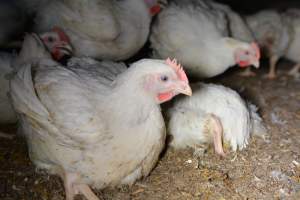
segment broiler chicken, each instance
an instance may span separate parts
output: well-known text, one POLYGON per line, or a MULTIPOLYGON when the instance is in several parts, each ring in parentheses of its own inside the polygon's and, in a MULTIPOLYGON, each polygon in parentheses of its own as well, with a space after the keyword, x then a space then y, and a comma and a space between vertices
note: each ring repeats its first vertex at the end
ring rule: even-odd
POLYGON ((254 14, 246 17, 246 21, 249 27, 252 31, 256 40, 263 51, 263 54, 269 58, 269 62, 270 66, 269 69, 269 73, 265 76, 271 79, 276 77, 276 64, 279 59, 285 55, 288 48, 291 43, 292 39, 292 30, 290 26, 286 23, 286 19, 283 19, 281 14, 277 11, 273 10, 264 10, 254 14))
POLYGON ((189 98, 182 98, 176 99, 173 106, 169 108, 167 112, 169 119, 168 128, 169 134, 173 136, 173 139, 170 145, 176 148, 193 148, 196 152, 200 152, 209 145, 213 143, 217 154, 224 156, 223 142, 229 144, 232 150, 242 149, 247 146, 250 134, 260 135, 262 136, 266 134, 266 130, 262 122, 262 120, 256 112, 257 108, 251 104, 247 105, 241 97, 234 91, 220 85, 199 83, 192 86, 193 92, 193 96, 189 98))
POLYGON ((300 9, 290 9, 283 13, 280 13, 274 10, 267 10, 261 11, 257 13, 246 18, 247 23, 254 34, 255 37, 261 47, 265 50, 264 52, 267 57, 269 57, 270 63, 270 67, 269 72, 266 77, 271 79, 276 78, 276 65, 279 58, 284 57, 296 63, 292 70, 290 70, 289 75, 292 75, 296 77, 299 76, 300 63, 300 59, 298 55, 300 48, 300 9))
POLYGON ((164 58, 171 57, 175 57, 183 64, 190 75, 204 78, 211 77, 221 74, 230 67, 236 64, 242 67, 253 65, 257 67, 259 66, 260 51, 257 45, 253 43, 254 39, 250 31, 241 17, 226 6, 212 1, 198 0, 175 0, 158 14, 158 17, 153 26, 150 38, 151 43, 154 53, 154 57, 164 58))
MULTIPOLYGON (((1 88, 0 93, 0 124, 16 123, 17 119, 16 115, 13 109, 11 104, 11 100, 8 95, 9 89, 9 80, 13 73, 22 65, 28 62, 34 62, 34 60, 38 60, 41 56, 45 56, 39 52, 29 52, 25 50, 21 52, 21 56, 17 57, 13 54, 5 53, 0 53, 0 72, 1 70, 0 79, 0 84, 1 88)), ((66 56, 70 56, 72 53, 72 49, 68 42, 67 38, 64 34, 60 29, 56 28, 54 31, 41 34, 40 36, 43 40, 45 45, 47 49, 55 60, 59 60, 66 56)), ((24 46, 28 46, 25 43, 24 46)))
POLYGON ((24 0, 36 10, 35 24, 34 29, 38 32, 46 32, 57 26, 61 27, 69 37, 74 48, 74 52, 75 56, 87 56, 99 59, 122 60, 129 58, 138 52, 144 45, 148 37, 152 15, 159 11, 159 7, 156 0, 124 0, 120 1, 116 0, 63 0, 43 1, 39 4, 24 0))
POLYGON ((295 77, 295 78, 299 78, 300 76, 300 58, 299 54, 300 50, 300 9, 293 8, 286 11, 282 16, 283 19, 287 20, 287 23, 290 27, 292 33, 291 34, 292 39, 289 44, 286 52, 285 57, 296 63, 292 69, 290 70, 288 74, 295 77))
MULTIPOLYGON (((169 100, 176 95, 180 93, 191 95, 191 90, 185 73, 176 62, 150 59, 145 59, 132 64, 130 68, 124 71, 124 65, 107 63, 106 61, 82 66, 78 63, 89 63, 89 61, 78 62, 74 61, 66 67, 60 65, 47 56, 32 65, 24 65, 18 72, 11 82, 11 93, 14 107, 21 117, 21 125, 27 140, 31 160, 40 168, 46 169, 51 173, 58 174, 64 181, 67 200, 71 200, 77 194, 82 194, 89 200, 98 199, 88 186, 100 189, 109 186, 113 186, 121 184, 132 184, 139 178, 147 176, 154 166, 165 143, 165 126, 159 104, 169 100), (117 76, 116 77, 117 72, 125 71, 117 76)), ((35 52, 39 49, 44 52, 44 46, 37 37, 29 36, 25 39, 29 41, 27 46, 22 48, 28 52, 35 52)))

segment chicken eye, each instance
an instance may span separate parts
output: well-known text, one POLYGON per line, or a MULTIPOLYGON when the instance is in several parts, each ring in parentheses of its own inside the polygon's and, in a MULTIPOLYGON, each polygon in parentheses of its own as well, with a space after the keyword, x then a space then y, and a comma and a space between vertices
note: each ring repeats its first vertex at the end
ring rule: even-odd
POLYGON ((161 77, 161 81, 166 82, 167 82, 169 78, 167 77, 169 76, 163 75, 161 77))
POLYGON ((248 50, 247 52, 246 50, 245 55, 249 55, 250 54, 248 50))
POLYGON ((47 39, 49 43, 50 42, 51 43, 55 41, 55 38, 51 36, 50 35, 47 39))

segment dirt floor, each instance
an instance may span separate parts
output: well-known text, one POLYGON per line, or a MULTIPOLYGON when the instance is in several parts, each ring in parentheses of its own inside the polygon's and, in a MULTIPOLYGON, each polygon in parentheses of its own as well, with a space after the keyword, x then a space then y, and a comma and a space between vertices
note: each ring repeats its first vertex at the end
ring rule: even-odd
MULTIPOLYGON (((133 187, 123 187, 116 189, 106 189, 102 191, 95 191, 102 200, 139 200, 157 200, 168 199, 172 200, 191 199, 215 199, 219 200, 238 199, 300 199, 300 81, 284 75, 288 71, 290 63, 281 63, 279 67, 282 71, 279 78, 275 80, 267 80, 262 77, 266 68, 258 71, 258 76, 253 78, 242 78, 237 76, 237 71, 232 71, 215 80, 239 91, 244 97, 260 107, 260 112, 265 122, 270 135, 265 139, 259 138, 253 138, 245 150, 235 153, 229 153, 226 158, 220 159, 211 149, 201 157, 194 157, 193 152, 189 150, 177 152, 171 149, 167 149, 158 164, 149 177, 137 182, 133 187)), ((28 156, 25 143, 20 136, 13 139, 0 139, 0 200, 64 200, 63 184, 57 176, 49 176, 46 172, 36 171, 28 156)), ((6 126, 0 130, 16 134, 16 126, 6 126)), ((84 199, 80 197, 76 199, 84 199)))

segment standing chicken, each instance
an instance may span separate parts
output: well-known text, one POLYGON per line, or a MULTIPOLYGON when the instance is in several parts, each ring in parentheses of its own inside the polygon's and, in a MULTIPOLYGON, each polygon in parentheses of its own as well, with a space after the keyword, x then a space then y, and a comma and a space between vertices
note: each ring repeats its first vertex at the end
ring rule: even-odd
POLYGON ((168 126, 169 133, 174 137, 170 144, 176 148, 183 148, 190 147, 196 150, 208 144, 214 143, 216 153, 223 156, 225 155, 222 143, 225 142, 231 146, 232 150, 243 149, 248 143, 250 133, 258 135, 264 135, 266 130, 262 123, 262 120, 256 112, 256 107, 250 104, 246 105, 242 98, 234 91, 220 85, 198 83, 193 86, 193 96, 189 98, 182 98, 175 101, 174 106, 169 109, 168 113, 170 120, 168 126))
POLYGON ((259 66, 259 62, 260 54, 258 46, 254 43, 247 43, 254 40, 251 33, 246 25, 239 15, 234 12, 227 6, 210 1, 200 0, 174 0, 168 7, 161 11, 153 27, 150 38, 152 47, 154 51, 154 56, 162 58, 171 57, 176 57, 186 68, 191 75, 201 77, 212 77, 221 74, 231 66, 237 64, 242 67, 250 65, 259 66))
MULTIPOLYGON (((136 179, 147 176, 154 166, 165 143, 165 127, 159 104, 169 100, 176 95, 180 93, 191 95, 191 90, 186 76, 183 70, 176 62, 146 59, 132 64, 130 68, 115 78, 116 71, 111 73, 108 71, 113 69, 122 71, 124 66, 115 64, 109 67, 105 61, 93 66, 78 66, 74 64, 64 67, 50 59, 45 58, 40 60, 33 65, 24 65, 18 72, 11 82, 11 92, 14 108, 22 117, 21 124, 28 143, 30 157, 37 166, 48 170, 52 173, 60 175, 64 182, 67 200, 71 200, 76 194, 80 193, 90 200, 98 199, 88 186, 100 188, 122 184, 133 184, 136 179), (102 69, 99 65, 105 65, 102 69)), ((30 45, 23 48, 28 52, 36 52, 39 48, 43 53, 43 45, 37 37, 27 36, 30 45)))
MULTIPOLYGON (((12 107, 10 99, 8 95, 9 89, 9 80, 15 70, 16 70, 22 65, 30 61, 31 62, 38 59, 44 55, 39 52, 29 52, 25 50, 21 52, 22 55, 18 57, 12 54, 6 53, 0 53, 0 72, 1 70, 0 79, 0 89, 1 87, 0 94, 0 124, 15 123, 17 119, 16 115, 12 107)), ((57 28, 51 32, 44 33, 40 35, 41 39, 43 40, 45 45, 47 49, 52 55, 55 60, 59 60, 66 56, 70 56, 72 53, 72 49, 68 42, 67 38, 64 34, 60 29, 57 28)), ((27 46, 28 41, 25 42, 24 46, 27 46)))
POLYGON ((286 11, 282 16, 283 19, 287 20, 287 24, 289 25, 292 33, 292 36, 291 34, 292 39, 289 44, 285 57, 296 63, 294 67, 289 71, 289 75, 291 75, 297 78, 299 78, 300 76, 300 72, 299 74, 300 68, 300 58, 299 54, 300 50, 300 9, 296 9, 294 8, 286 11))
POLYGON ((276 64, 278 60, 286 54, 288 48, 292 41, 293 35, 292 27, 287 23, 286 24, 286 19, 283 19, 281 14, 274 10, 264 10, 254 14, 246 17, 246 21, 249 27, 252 31, 256 40, 261 48, 263 49, 263 53, 268 57, 269 57, 269 61, 270 65, 269 72, 266 77, 271 79, 276 77, 276 64))
POLYGON ((74 52, 75 56, 88 56, 99 59, 122 60, 129 58, 139 51, 144 45, 148 37, 152 15, 159 11, 159 7, 156 0, 94 0, 51 0, 44 0, 40 3, 37 1, 21 0, 28 4, 27 7, 32 6, 32 10, 36 10, 35 27, 35 31, 40 32, 46 32, 56 26, 62 27, 69 37, 74 48, 74 52))

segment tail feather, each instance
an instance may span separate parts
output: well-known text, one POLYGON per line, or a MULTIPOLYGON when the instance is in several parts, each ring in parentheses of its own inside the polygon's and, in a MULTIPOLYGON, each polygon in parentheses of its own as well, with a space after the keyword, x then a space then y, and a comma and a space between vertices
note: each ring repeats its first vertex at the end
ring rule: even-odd
POLYGON ((263 123, 263 121, 262 119, 257 112, 258 110, 257 106, 254 105, 248 102, 248 106, 251 120, 251 134, 256 136, 265 137, 267 134, 267 130, 263 123))

